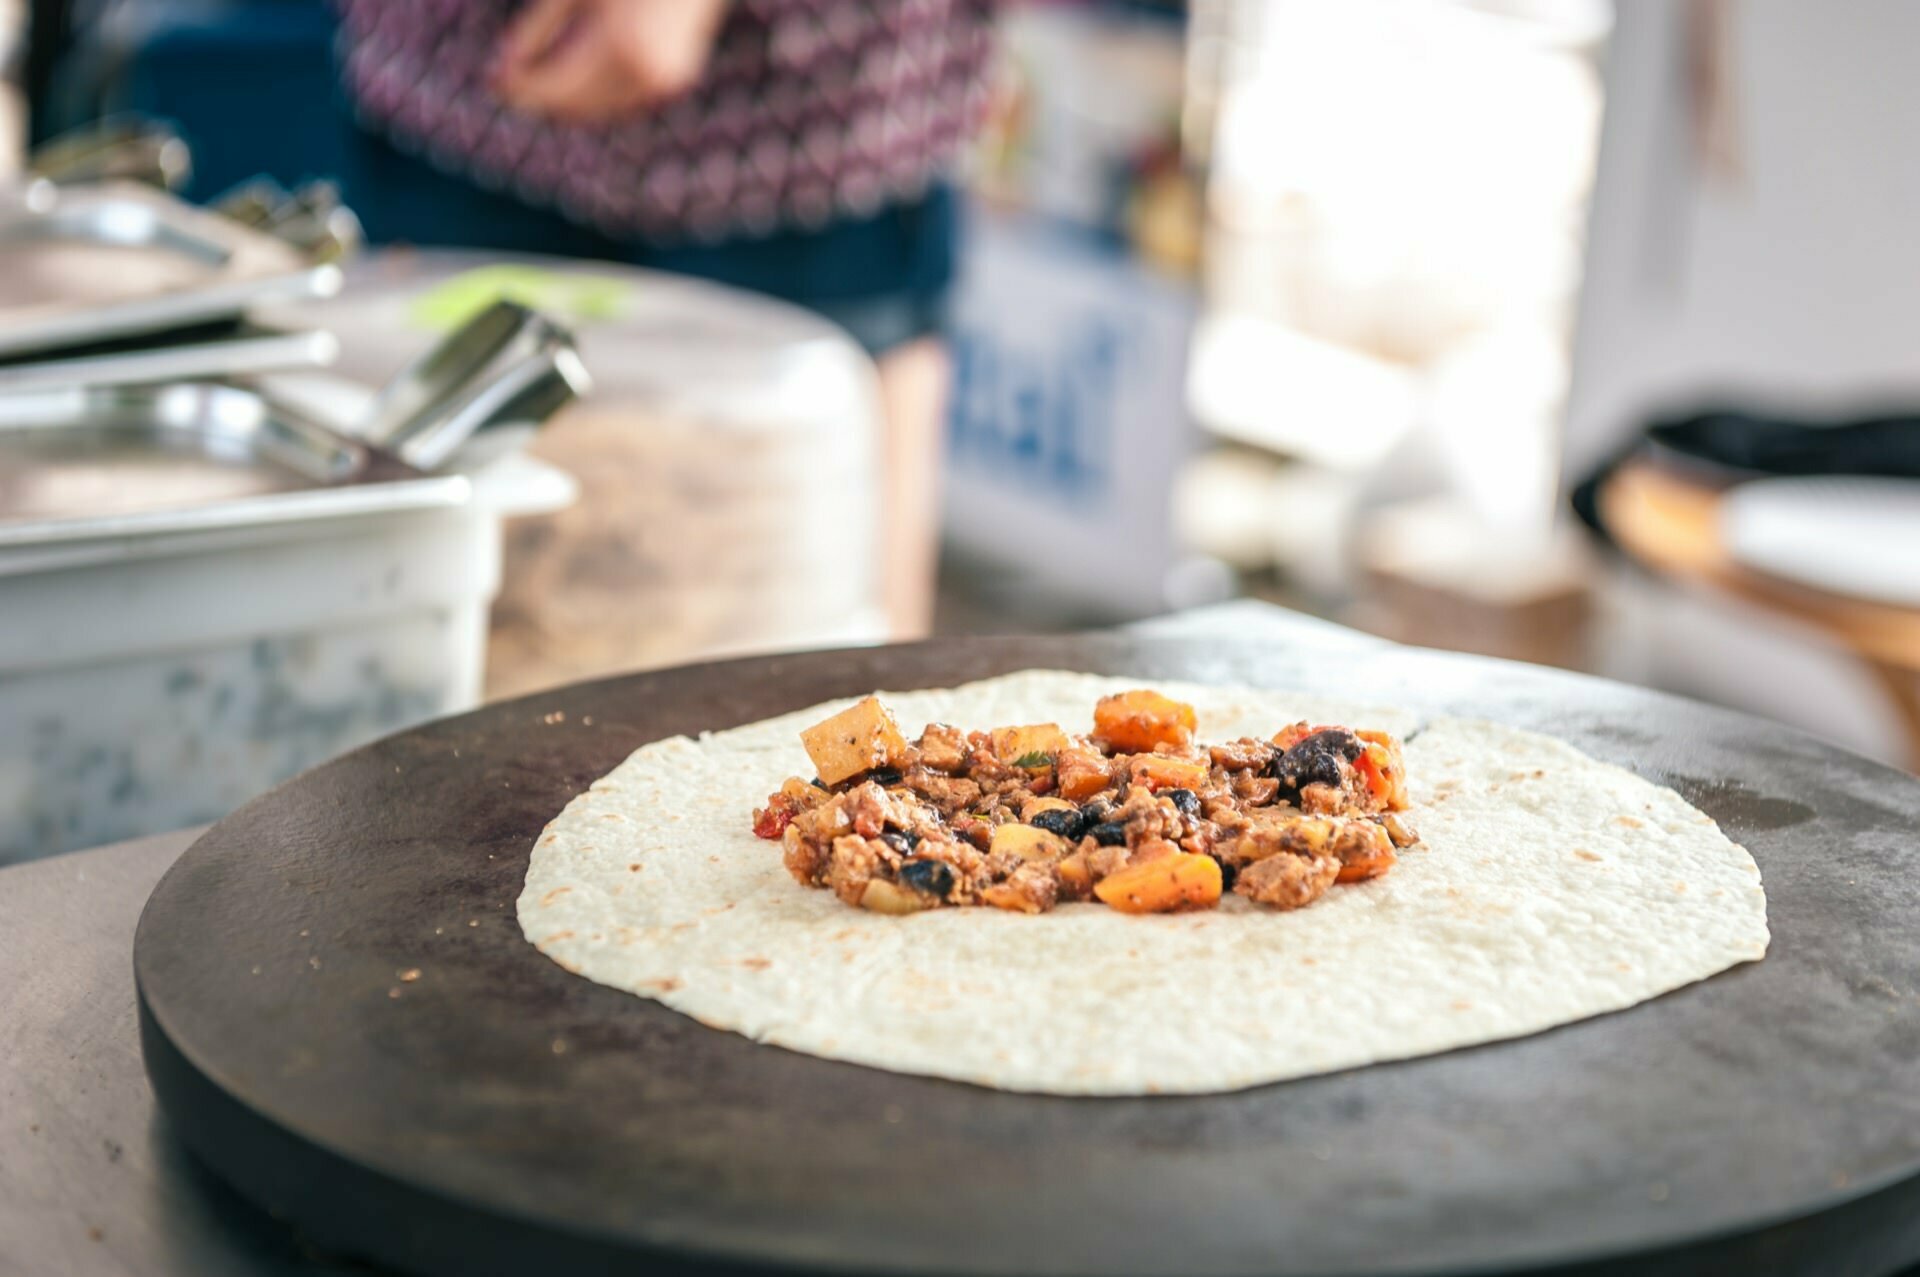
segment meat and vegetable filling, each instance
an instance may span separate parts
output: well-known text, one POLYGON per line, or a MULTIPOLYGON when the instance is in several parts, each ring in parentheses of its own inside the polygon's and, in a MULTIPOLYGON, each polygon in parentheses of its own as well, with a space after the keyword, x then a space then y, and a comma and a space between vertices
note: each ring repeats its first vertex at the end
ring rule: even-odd
POLYGON ((1095 706, 1091 734, 1073 735, 1052 723, 970 732, 936 723, 910 744, 880 700, 872 696, 801 734, 818 775, 811 781, 791 777, 754 815, 754 834, 782 842, 786 868, 804 885, 831 889, 848 904, 893 914, 945 906, 983 905, 1036 914, 1064 901, 1095 900, 1129 913, 1212 908, 1225 890, 1286 910, 1310 904, 1333 886, 1383 875, 1418 837, 1399 815, 1408 805, 1400 745, 1385 733, 1298 722, 1266 740, 1247 738, 1210 746, 1195 743, 1195 710, 1149 689, 1103 697, 1095 706))

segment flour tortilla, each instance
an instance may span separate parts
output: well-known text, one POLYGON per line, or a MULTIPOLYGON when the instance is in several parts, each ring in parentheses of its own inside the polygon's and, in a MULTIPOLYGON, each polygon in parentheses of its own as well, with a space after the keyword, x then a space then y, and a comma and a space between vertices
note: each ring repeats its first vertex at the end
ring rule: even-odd
MULTIPOLYGON (((1031 917, 988 908, 938 909, 904 917, 873 915, 790 879, 776 845, 751 836, 750 814, 785 777, 810 771, 796 733, 848 703, 837 701, 739 728, 647 745, 573 801, 537 840, 517 914, 527 939, 570 972, 660 1001, 711 1026, 809 1054, 1020 1091, 1093 1096, 1215 1092, 1524 1035, 1647 1000, 1766 953, 1765 898, 1753 859, 1678 795, 1542 735, 1482 721, 1435 719, 1406 746, 1414 825, 1423 838, 1384 879, 1338 888, 1299 912, 1269 912, 1230 894, 1214 912, 1136 917, 1086 903, 1031 917)), ((1197 706, 1202 741, 1268 734, 1300 719, 1408 732, 1419 720, 1405 712, 1286 693, 1030 670, 949 690, 881 693, 910 737, 931 720, 973 728, 1050 721, 1084 731, 1098 696, 1148 684, 1197 706)))

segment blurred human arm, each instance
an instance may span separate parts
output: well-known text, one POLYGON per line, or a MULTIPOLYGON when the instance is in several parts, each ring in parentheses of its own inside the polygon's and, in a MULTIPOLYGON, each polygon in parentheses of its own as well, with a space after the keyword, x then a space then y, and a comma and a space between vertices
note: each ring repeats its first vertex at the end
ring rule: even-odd
POLYGON ((651 107, 685 93, 699 80, 726 11, 728 0, 531 0, 504 36, 493 78, 501 99, 520 110, 572 123, 599 123, 651 107))

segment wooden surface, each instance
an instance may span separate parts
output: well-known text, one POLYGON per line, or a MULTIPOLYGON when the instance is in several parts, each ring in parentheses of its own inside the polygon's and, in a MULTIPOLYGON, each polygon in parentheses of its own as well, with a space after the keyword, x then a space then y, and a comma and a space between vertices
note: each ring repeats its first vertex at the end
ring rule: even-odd
POLYGON ((156 890, 135 945, 150 1071, 182 1137, 244 1192, 338 1249, 428 1272, 524 1272, 538 1267, 708 1272, 715 1262, 922 1273, 1749 1274, 1881 1277, 1920 1254, 1920 877, 1915 871, 1920 784, 1777 726, 1648 692, 1536 668, 1383 646, 1351 651, 1068 638, 819 653, 673 671, 572 688, 431 725, 321 767, 217 825, 156 890), (643 742, 878 688, 940 685, 1035 664, 1348 693, 1541 728, 1677 787, 1752 849, 1767 878, 1775 946, 1768 958, 1630 1010, 1510 1042, 1217 1096, 1090 1101, 999 1093, 769 1049, 565 972, 523 943, 512 910, 533 838, 569 798, 643 742))
POLYGON ((1600 491, 1597 504, 1603 525, 1621 548, 1642 565, 1677 582, 1707 587, 1812 629, 1858 658, 1880 685, 1895 710, 1907 741, 1909 769, 1920 770, 1920 612, 1807 588, 1746 569, 1729 556, 1718 532, 1720 492, 1688 481, 1647 462, 1631 462, 1618 469, 1600 491))

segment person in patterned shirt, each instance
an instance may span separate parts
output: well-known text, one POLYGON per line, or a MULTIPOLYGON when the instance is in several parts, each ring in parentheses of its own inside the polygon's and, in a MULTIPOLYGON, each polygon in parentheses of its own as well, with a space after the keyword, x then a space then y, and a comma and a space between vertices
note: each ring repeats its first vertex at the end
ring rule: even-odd
POLYGON ((353 199, 374 238, 546 252, 623 261, 710 278, 795 301, 840 322, 877 357, 887 421, 887 595, 897 634, 923 633, 932 614, 940 437, 949 374, 941 327, 955 260, 957 200, 947 175, 985 108, 995 0, 338 0, 343 81, 363 134, 353 199))

